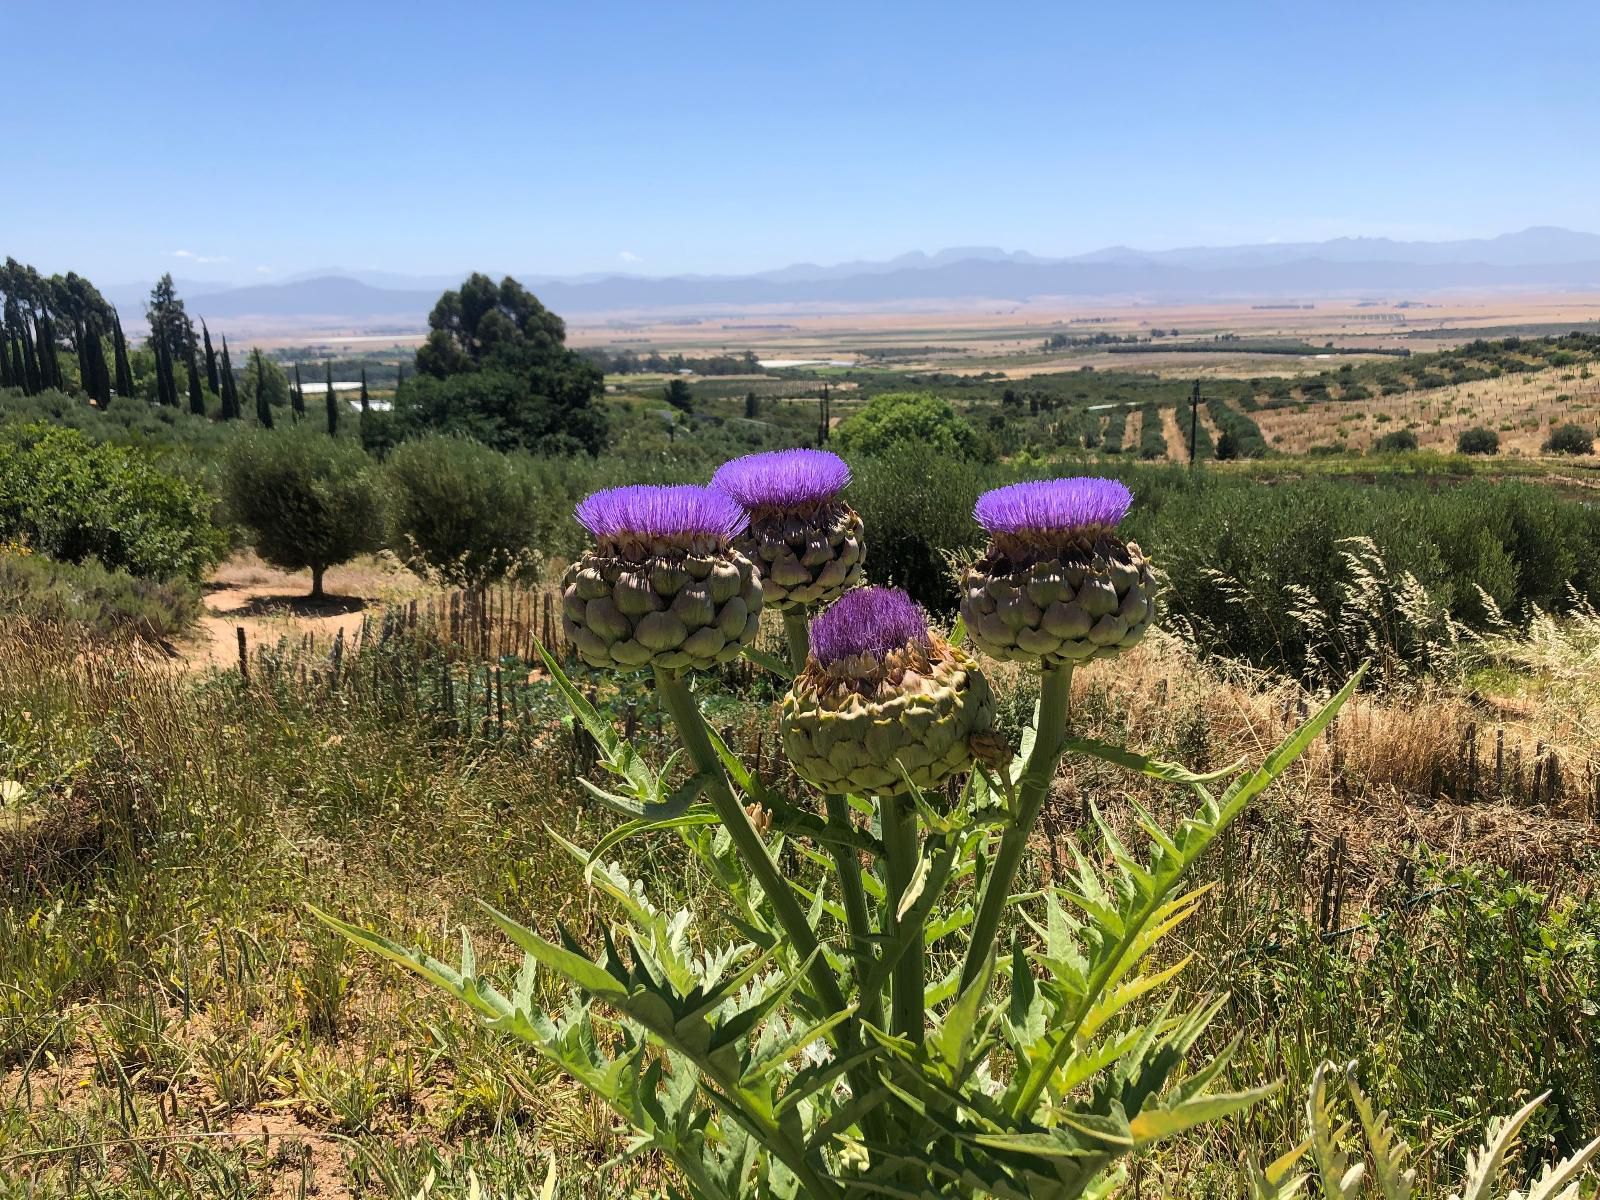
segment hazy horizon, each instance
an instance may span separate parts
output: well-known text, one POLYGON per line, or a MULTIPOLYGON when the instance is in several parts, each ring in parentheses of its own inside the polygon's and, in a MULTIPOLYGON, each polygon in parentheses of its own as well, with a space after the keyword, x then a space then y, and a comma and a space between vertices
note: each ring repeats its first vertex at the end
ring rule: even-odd
POLYGON ((1372 236, 1431 241, 1494 236, 1532 226, 1592 227, 1600 156, 1581 153, 1581 133, 1600 112, 1600 86, 1585 61, 1600 19, 1593 6, 1562 0, 1535 22, 1508 21, 1497 4, 1348 5, 1284 17, 1272 4, 1146 5, 1134 13, 1025 5, 981 14, 953 4, 903 12, 824 3, 798 24, 778 10, 613 4, 544 12, 493 2, 452 23, 385 6, 288 4, 253 13, 161 2, 135 9, 91 3, 64 39, 54 7, 23 3, 7 14, 14 93, 49 98, 55 137, 26 135, 12 109, 7 174, 30 183, 0 201, 9 253, 49 271, 75 270, 111 283, 173 273, 195 281, 270 282, 328 266, 434 276, 491 264, 536 276, 738 274, 979 244, 1058 258, 1120 244, 1150 249, 1372 236))

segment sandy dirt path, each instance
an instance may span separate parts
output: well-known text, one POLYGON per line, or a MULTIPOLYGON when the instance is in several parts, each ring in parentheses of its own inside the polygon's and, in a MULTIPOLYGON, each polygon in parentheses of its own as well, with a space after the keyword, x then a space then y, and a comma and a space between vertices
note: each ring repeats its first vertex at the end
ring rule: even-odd
POLYGON ((365 614, 381 606, 426 594, 430 590, 421 579, 392 561, 369 557, 326 571, 323 599, 310 600, 310 573, 285 572, 264 563, 253 554, 241 554, 221 565, 204 588, 204 610, 194 632, 179 645, 180 656, 187 665, 198 670, 236 665, 239 655, 238 630, 243 627, 249 648, 311 633, 321 640, 332 640, 342 628, 348 640, 358 631, 365 614))

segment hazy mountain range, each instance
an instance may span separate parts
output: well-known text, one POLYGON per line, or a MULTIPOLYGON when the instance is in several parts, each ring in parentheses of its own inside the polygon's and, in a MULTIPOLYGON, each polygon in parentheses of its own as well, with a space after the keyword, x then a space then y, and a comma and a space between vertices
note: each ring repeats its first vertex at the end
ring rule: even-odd
MULTIPOLYGON (((716 311, 757 306, 887 305, 897 302, 1022 301, 1055 296, 1176 302, 1256 297, 1284 299, 1358 295, 1395 298, 1452 289, 1543 288, 1569 290, 1600 288, 1600 235, 1550 227, 1537 227, 1492 238, 1441 242, 1405 242, 1382 238, 1342 238, 1316 243, 1282 243, 1145 251, 1119 246, 1059 259, 989 247, 963 247, 827 266, 802 263, 746 276, 686 275, 661 277, 621 274, 553 278, 534 272, 513 272, 559 313, 582 314, 644 310, 716 311)), ((426 276, 331 268, 298 274, 279 283, 238 286, 176 281, 192 313, 220 323, 255 317, 406 327, 422 324, 440 292, 466 274, 426 276)), ((129 314, 141 313, 149 282, 106 288, 107 297, 129 314)))

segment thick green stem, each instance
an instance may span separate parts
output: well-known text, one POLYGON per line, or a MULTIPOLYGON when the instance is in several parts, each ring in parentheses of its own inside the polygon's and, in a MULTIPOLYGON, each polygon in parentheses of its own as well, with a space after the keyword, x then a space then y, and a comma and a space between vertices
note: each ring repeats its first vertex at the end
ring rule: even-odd
POLYGON ((796 674, 804 669, 809 653, 809 624, 803 609, 789 608, 783 611, 783 621, 791 665, 796 674))
MULTIPOLYGON (((915 875, 919 850, 915 817, 902 799, 888 795, 878 800, 886 867, 886 898, 882 918, 886 940, 899 938, 903 932, 900 919, 895 915, 915 875)), ((892 970, 891 1012, 893 1033, 918 1043, 923 1039, 925 1019, 925 940, 919 927, 892 970)))
POLYGON ((1043 667, 1036 738, 1020 781, 1016 821, 1003 832, 999 847, 989 867, 971 930, 971 936, 960 982, 963 990, 983 972, 988 956, 995 951, 1000 922, 1029 840, 1037 822, 1062 753, 1068 714, 1073 666, 1043 667))
MULTIPOLYGON (((827 848, 835 863, 851 944, 854 971, 858 986, 858 1001, 862 1018, 880 1029, 886 1028, 883 1018, 882 995, 876 991, 869 995, 863 986, 867 977, 875 931, 870 914, 857 850, 847 845, 831 842, 827 848)), ((842 795, 829 794, 824 797, 825 810, 829 825, 841 830, 851 829, 848 803, 842 795)))
POLYGON ((698 708, 683 677, 676 671, 657 667, 654 672, 658 691, 696 768, 705 783, 706 793, 739 853, 762 888, 793 950, 802 959, 814 956, 808 973, 817 996, 828 1011, 838 1012, 847 1006, 828 961, 817 952, 818 940, 792 887, 782 876, 765 845, 729 785, 698 708))
MULTIPOLYGON (((866 984, 871 965, 875 931, 869 909, 858 852, 850 846, 831 842, 827 848, 835 863, 850 937, 852 966, 857 983, 857 1004, 861 1018, 879 1029, 885 1029, 882 988, 867 989, 866 984)), ((823 797, 828 825, 840 830, 848 830, 852 827, 848 802, 843 795, 829 793, 823 797)), ((875 1107, 862 1117, 862 1127, 869 1138, 881 1140, 886 1136, 882 1110, 875 1107)), ((870 1079, 863 1071, 852 1077, 852 1086, 871 1086, 870 1079)))

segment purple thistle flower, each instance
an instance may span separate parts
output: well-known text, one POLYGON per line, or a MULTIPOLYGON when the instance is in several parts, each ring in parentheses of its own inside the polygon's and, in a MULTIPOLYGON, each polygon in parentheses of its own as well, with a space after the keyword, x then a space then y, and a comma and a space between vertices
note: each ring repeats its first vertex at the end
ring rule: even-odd
POLYGON ((727 541, 738 535, 748 522, 745 512, 732 498, 722 492, 698 486, 631 485, 594 492, 576 506, 574 518, 599 541, 711 538, 727 541))
POLYGON ((1095 477, 1074 477, 1017 483, 989 491, 977 500, 973 516, 991 535, 1072 534, 1111 530, 1126 516, 1134 496, 1121 481, 1095 477))
POLYGON ((929 638, 925 615, 903 590, 871 586, 849 591, 810 624, 810 653, 823 667, 844 658, 865 654, 881 659, 888 652, 913 643, 927 646, 929 638))
POLYGON ((811 506, 833 499, 850 481, 850 468, 841 458, 829 452, 815 449, 791 449, 748 455, 726 462, 714 474, 710 485, 734 498, 747 509, 775 508, 788 509, 811 506))

